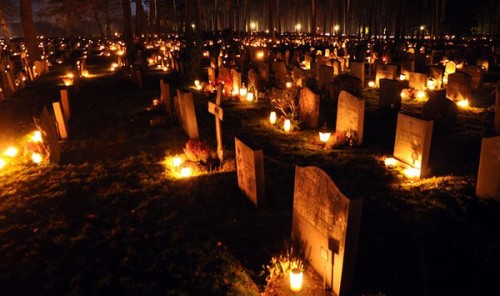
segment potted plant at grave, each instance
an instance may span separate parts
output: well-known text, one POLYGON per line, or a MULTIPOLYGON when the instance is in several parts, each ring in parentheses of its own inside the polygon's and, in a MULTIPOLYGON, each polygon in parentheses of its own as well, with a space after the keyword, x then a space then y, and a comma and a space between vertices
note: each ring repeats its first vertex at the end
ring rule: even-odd
POLYGON ((277 110, 281 112, 283 116, 278 120, 278 126, 282 126, 286 119, 290 120, 291 127, 290 131, 299 130, 301 121, 298 118, 298 108, 299 108, 297 100, 298 92, 298 88, 292 87, 291 89, 287 89, 278 91, 271 94, 271 105, 277 110))
POLYGON ((186 144, 184 150, 185 155, 188 160, 201 166, 207 171, 211 171, 214 167, 215 168, 221 165, 220 164, 215 151, 213 151, 207 143, 197 140, 189 140, 186 144))

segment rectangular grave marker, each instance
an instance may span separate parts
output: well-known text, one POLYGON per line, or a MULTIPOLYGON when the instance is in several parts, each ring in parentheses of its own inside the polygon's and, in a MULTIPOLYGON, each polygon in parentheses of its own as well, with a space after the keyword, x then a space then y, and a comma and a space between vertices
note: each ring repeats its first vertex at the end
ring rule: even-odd
POLYGON ((254 150, 237 138, 235 136, 235 146, 237 173, 238 185, 240 189, 253 203, 257 208, 265 204, 264 170, 263 150, 254 150))
POLYGON ((301 89, 300 93, 299 108, 299 116, 306 126, 310 128, 318 128, 319 116, 320 96, 311 91, 308 87, 304 87, 306 88, 301 89))
POLYGON ((394 152, 394 157, 402 163, 402 165, 410 166, 421 170, 420 177, 426 177, 430 175, 430 168, 428 162, 432 137, 433 121, 427 121, 419 119, 400 113, 398 115, 394 152))
POLYGON ((401 107, 401 93, 403 89, 409 87, 408 81, 401 81, 386 79, 380 79, 379 100, 379 108, 383 109, 387 108, 397 112, 401 107))
POLYGON ((68 93, 68 89, 60 89, 60 100, 64 114, 64 117, 69 121, 71 118, 71 107, 68 93))
POLYGON ((472 77, 465 73, 461 72, 457 72, 452 74, 448 75, 448 81, 446 95, 447 97, 456 102, 459 101, 469 99, 471 98, 472 90, 472 77))
POLYGON ((54 102, 53 104, 53 108, 56 120, 60 138, 63 139, 67 139, 69 135, 68 125, 65 117, 64 116, 63 111, 59 102, 54 102))
POLYGON ((325 281, 328 286, 332 288, 335 295, 351 295, 356 259, 356 251, 360 225, 363 201, 361 198, 351 199, 344 195, 328 175, 322 170, 316 167, 300 167, 296 166, 295 175, 292 228, 292 238, 301 243, 306 259, 325 281))
POLYGON ((48 148, 50 152, 50 156, 49 158, 52 163, 59 163, 61 159, 61 148, 58 140, 57 131, 54 121, 53 117, 49 114, 48 110, 44 107, 40 117, 39 126, 48 144, 48 148))
POLYGON ((196 115, 195 108, 193 100, 193 94, 190 92, 185 93, 180 90, 177 90, 177 94, 179 110, 180 114, 180 122, 183 129, 191 140, 195 140, 199 139, 199 135, 196 115))
POLYGON ((415 89, 416 90, 425 90, 427 86, 427 81, 428 77, 427 74, 420 73, 414 72, 410 72, 409 81, 409 83, 410 87, 415 89))
POLYGON ((172 113, 171 107, 170 90, 170 85, 166 83, 165 82, 162 78, 160 81, 160 86, 161 98, 160 96, 161 101, 164 105, 166 114, 169 115, 173 114, 172 113))
POLYGON ((376 84, 377 86, 381 85, 379 83, 380 79, 391 79, 391 80, 396 78, 397 70, 397 66, 395 65, 378 64, 376 68, 376 84))
POLYGON ((359 62, 351 61, 350 63, 351 69, 350 67, 351 73, 349 73, 353 76, 354 76, 361 80, 363 87, 365 84, 365 66, 364 62, 359 62))
POLYGON ((356 141, 354 144, 357 145, 361 145, 363 139, 364 121, 365 105, 365 101, 345 91, 341 91, 339 97, 337 114, 336 131, 339 131, 348 133, 351 135, 354 133, 356 141))
POLYGON ((487 138, 483 138, 482 142, 478 175, 476 190, 476 195, 481 198, 488 199, 494 199, 500 202, 500 135, 495 137, 487 138))

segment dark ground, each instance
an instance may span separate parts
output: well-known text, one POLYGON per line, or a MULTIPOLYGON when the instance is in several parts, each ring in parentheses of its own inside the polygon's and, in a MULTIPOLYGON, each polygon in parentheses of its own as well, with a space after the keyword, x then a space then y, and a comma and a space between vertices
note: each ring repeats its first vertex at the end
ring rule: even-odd
MULTIPOLYGON (((256 210, 238 190, 235 172, 206 175, 186 180, 174 180, 166 177, 161 161, 168 154, 181 153, 187 138, 176 124, 154 129, 149 126, 150 115, 145 109, 159 92, 159 80, 162 75, 170 81, 172 93, 180 82, 176 74, 146 74, 144 90, 140 90, 117 74, 110 75, 90 61, 90 73, 103 73, 102 77, 84 80, 72 98, 72 116, 69 139, 63 145, 62 165, 18 166, 0 177, 0 295, 45 294, 216 295, 257 293, 255 283, 263 290, 264 278, 259 275, 263 267, 290 236, 291 214, 295 165, 317 165, 329 172, 341 189, 365 197, 355 278, 355 294, 420 295, 481 295, 494 293, 500 262, 500 207, 498 203, 479 200, 474 195, 481 139, 487 125, 492 125, 492 109, 459 111, 459 125, 451 132, 434 132, 430 162, 437 177, 411 183, 383 167, 382 156, 392 154, 396 124, 395 117, 380 113, 376 107, 376 92, 366 91, 365 143, 362 147, 325 150, 316 143, 317 131, 307 131, 286 135, 267 125, 268 103, 246 104, 224 101, 223 135, 228 157, 234 155, 234 135, 264 150, 268 208, 256 210)), ((9 100, 0 102, 0 148, 34 129, 31 118, 36 106, 58 99, 56 69, 9 100)), ((207 96, 196 95, 196 103, 200 137, 215 147, 213 116, 206 111, 207 96)), ((471 103, 476 106, 491 106, 494 101, 493 84, 486 84, 471 103)), ((402 108, 409 113, 419 113, 423 103, 411 103, 402 108)))

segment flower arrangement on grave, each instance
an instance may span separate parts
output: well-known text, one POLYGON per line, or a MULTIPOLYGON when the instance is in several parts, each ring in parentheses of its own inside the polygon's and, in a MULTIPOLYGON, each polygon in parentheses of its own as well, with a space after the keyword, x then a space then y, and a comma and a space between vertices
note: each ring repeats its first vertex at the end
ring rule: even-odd
POLYGON ((337 131, 331 135, 330 140, 328 143, 329 146, 334 147, 341 147, 352 146, 357 143, 357 136, 355 131, 345 132, 347 131, 337 131))
POLYGON ((285 242, 283 250, 279 253, 273 256, 268 264, 264 266, 261 275, 266 275, 266 281, 268 285, 273 285, 278 280, 283 277, 288 277, 292 271, 297 272, 304 272, 304 260, 299 248, 294 246, 290 243, 285 242))
POLYGON ((0 151, 0 171, 4 171, 1 173, 5 173, 4 169, 8 169, 8 167, 14 167, 18 165, 39 164, 46 163, 49 161, 50 153, 50 148, 44 141, 42 132, 39 129, 22 138, 21 143, 7 147, 2 151, 0 151), (22 148, 18 147, 22 146, 22 148))
POLYGON ((297 99, 299 90, 297 87, 292 87, 292 88, 281 91, 272 95, 271 102, 272 107, 280 112, 282 115, 277 121, 275 126, 283 126, 286 120, 289 120, 290 124, 290 131, 296 130, 300 130, 300 125, 301 121, 298 119, 299 115, 298 112, 299 108, 297 99))

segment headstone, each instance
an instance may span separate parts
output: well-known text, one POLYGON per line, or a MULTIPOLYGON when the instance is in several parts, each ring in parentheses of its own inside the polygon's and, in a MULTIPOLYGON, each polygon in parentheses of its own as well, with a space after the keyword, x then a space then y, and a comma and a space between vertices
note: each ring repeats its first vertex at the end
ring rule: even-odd
POLYGON ((300 167, 296 166, 295 176, 292 227, 292 238, 296 241, 300 242, 305 258, 308 262, 325 281, 326 285, 332 288, 335 295, 351 295, 356 261, 356 252, 361 219, 363 200, 359 198, 349 198, 343 194, 329 176, 322 170, 316 167, 300 167))
POLYGON ((482 85, 483 81, 484 72, 483 69, 479 66, 469 65, 464 68, 463 71, 464 72, 468 74, 472 77, 472 88, 475 89, 479 88, 482 85))
POLYGON ((166 83, 165 82, 162 78, 160 81, 161 101, 164 105, 165 107, 165 111, 167 115, 171 115, 172 113, 171 107, 170 90, 170 85, 166 83))
POLYGON ((301 89, 300 93, 299 108, 299 116, 300 118, 308 128, 318 128, 319 114, 320 100, 320 96, 311 91, 308 87, 306 87, 301 89))
POLYGON ((430 76, 433 80, 441 82, 443 79, 444 70, 443 70, 442 66, 441 66, 434 65, 429 67, 429 72, 430 76))
POLYGON ((215 68, 209 67, 208 70, 208 79, 210 84, 214 85, 216 82, 217 81, 215 68))
POLYGON ((318 80, 318 85, 319 89, 324 90, 326 85, 327 84, 333 82, 334 76, 334 68, 330 66, 324 65, 319 65, 318 73, 319 71, 318 80))
POLYGON ((50 152, 50 156, 49 158, 52 163, 59 163, 61 159, 61 148, 58 140, 57 131, 56 127, 54 123, 54 120, 45 107, 44 107, 40 117, 39 125, 41 129, 48 144, 48 148, 50 152))
POLYGON ((70 120, 71 118, 71 109, 69 97, 68 93, 68 89, 61 89, 60 92, 60 100, 62 107, 63 112, 66 119, 66 120, 70 120))
POLYGON ((440 90, 428 91, 429 98, 427 102, 423 105, 423 118, 426 120, 432 120, 434 123, 434 127, 438 129, 450 129, 455 126, 457 120, 457 116, 458 110, 457 105, 452 101, 446 98, 446 90, 440 90))
POLYGON ((377 66, 376 73, 376 85, 380 87, 380 82, 379 84, 380 79, 394 79, 396 78, 397 70, 397 66, 395 65, 378 64, 377 66))
POLYGON ((404 60, 402 61, 401 62, 401 74, 407 75, 406 76, 408 79, 410 75, 410 72, 414 72, 415 70, 415 62, 412 60, 404 60))
POLYGON ((53 108, 58 129, 60 138, 63 139, 67 139, 69 135, 68 125, 61 106, 59 102, 54 102, 53 104, 53 108))
POLYGON ((235 153, 237 169, 237 173, 238 185, 240 189, 253 203, 257 208, 265 204, 264 170, 264 158, 262 150, 254 150, 237 138, 235 136, 235 153))
POLYGON ((446 64, 445 69, 445 75, 447 75, 455 73, 456 71, 457 66, 455 62, 454 61, 450 61, 446 64))
POLYGON ((351 75, 357 77, 361 82, 364 87, 365 83, 365 66, 364 62, 359 62, 351 61, 350 64, 351 67, 350 68, 351 72, 350 73, 351 75))
POLYGON ((270 79, 270 71, 269 64, 267 63, 261 62, 263 63, 259 63, 258 68, 260 77, 266 84, 269 83, 270 79))
POLYGON ((419 119, 400 113, 399 112, 398 117, 394 150, 394 158, 395 158, 404 164, 420 170, 420 177, 426 177, 430 175, 429 158, 430 149, 432 137, 433 121, 427 121, 419 119))
POLYGON ((177 90, 177 96, 179 113, 178 116, 180 120, 181 125, 183 129, 191 140, 195 140, 199 139, 197 120, 195 110, 192 93, 190 92, 185 93, 180 90, 177 90))
POLYGON ((309 69, 311 68, 312 58, 309 54, 305 54, 304 57, 304 69, 309 69))
POLYGON ((489 61, 484 59, 481 59, 477 61, 477 66, 479 66, 486 72, 490 71, 489 70, 489 61))
POLYGON ((287 72, 285 63, 282 61, 276 61, 274 64, 275 72, 275 76, 276 84, 280 87, 285 89, 286 79, 287 72))
POLYGON ((409 81, 409 86, 414 89, 417 90, 425 90, 427 85, 427 81, 428 77, 427 74, 425 74, 414 72, 410 72, 409 81))
POLYGON ((379 108, 384 109, 388 108, 394 111, 398 111, 401 106, 401 94, 402 90, 409 87, 408 81, 399 81, 387 79, 380 79, 379 102, 379 108))
POLYGON ((342 65, 339 59, 334 59, 332 60, 333 72, 334 76, 336 76, 340 75, 341 72, 342 74, 342 65))
POLYGON ((231 70, 228 68, 224 66, 220 66, 222 67, 219 67, 219 79, 222 81, 226 82, 231 81, 232 77, 231 76, 231 70))
POLYGON ((476 190, 476 194, 479 198, 500 200, 500 135, 495 137, 487 138, 483 138, 482 142, 478 175, 476 190))
POLYGON ((365 105, 365 101, 345 91, 341 91, 339 97, 337 114, 336 131, 345 132, 354 137, 355 140, 354 145, 361 145, 363 138, 364 123, 365 105))
POLYGON ((333 83, 329 85, 328 100, 334 102, 338 102, 338 97, 341 91, 344 90, 360 98, 362 94, 362 89, 363 85, 359 79, 350 75, 342 74, 335 77, 333 83))
POLYGON ((448 76, 448 80, 446 96, 455 102, 471 98, 472 88, 472 77, 466 73, 460 72, 456 72, 448 76))

